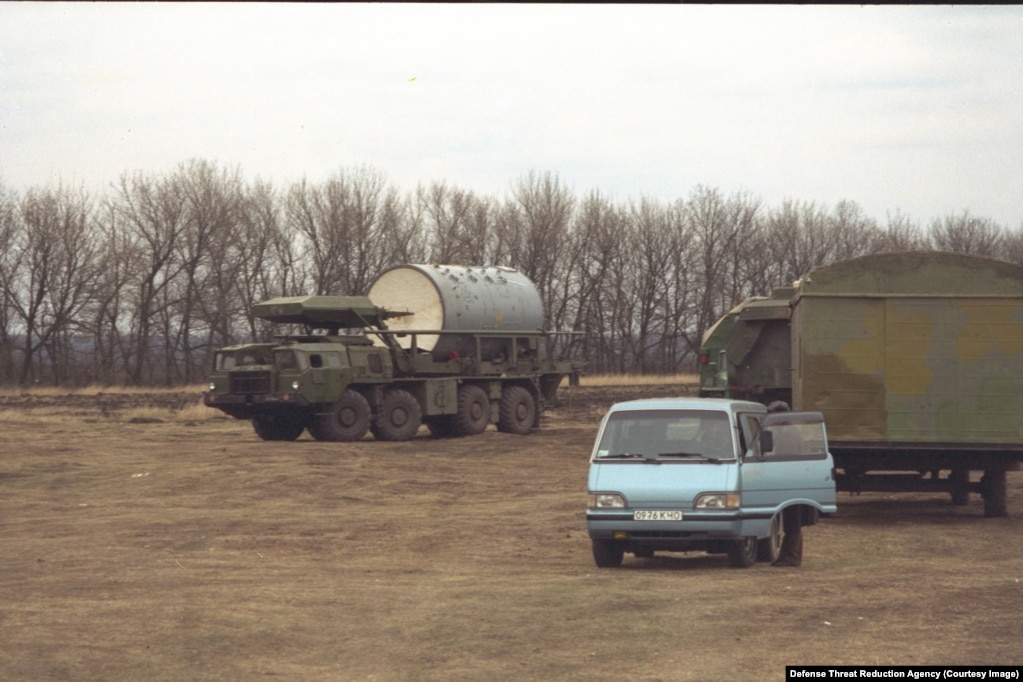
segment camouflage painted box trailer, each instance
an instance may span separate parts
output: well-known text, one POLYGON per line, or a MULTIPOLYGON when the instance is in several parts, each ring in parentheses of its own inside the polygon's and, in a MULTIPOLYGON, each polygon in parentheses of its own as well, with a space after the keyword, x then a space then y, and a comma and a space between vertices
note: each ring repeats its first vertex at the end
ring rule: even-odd
POLYGON ((745 301, 706 333, 702 349, 701 394, 762 400, 786 399, 796 409, 824 412, 836 466, 839 491, 946 491, 955 504, 966 504, 970 491, 982 494, 986 516, 1006 516, 1006 471, 1019 469, 1023 454, 1023 267, 993 259, 937 252, 910 252, 872 255, 815 268, 791 289, 778 289, 771 298, 745 301))

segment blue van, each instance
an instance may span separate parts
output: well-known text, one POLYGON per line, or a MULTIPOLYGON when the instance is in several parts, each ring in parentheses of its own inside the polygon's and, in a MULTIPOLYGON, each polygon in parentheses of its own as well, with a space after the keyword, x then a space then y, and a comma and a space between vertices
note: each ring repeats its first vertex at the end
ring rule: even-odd
POLYGON ((657 551, 701 551, 727 554, 731 566, 748 567, 758 560, 768 562, 778 559, 782 534, 781 510, 797 504, 810 516, 837 512, 833 461, 828 447, 823 416, 818 412, 770 412, 760 403, 725 399, 675 398, 638 400, 614 404, 602 420, 591 457, 588 482, 589 502, 586 518, 595 561, 598 567, 618 567, 627 551, 638 557, 651 557, 657 551))

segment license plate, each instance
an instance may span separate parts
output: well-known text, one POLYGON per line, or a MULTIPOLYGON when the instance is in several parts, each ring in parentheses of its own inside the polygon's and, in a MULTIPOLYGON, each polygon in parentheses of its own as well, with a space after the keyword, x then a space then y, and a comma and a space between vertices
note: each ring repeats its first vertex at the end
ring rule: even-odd
POLYGON ((634 520, 639 521, 681 521, 683 517, 682 511, 677 510, 634 510, 634 520))

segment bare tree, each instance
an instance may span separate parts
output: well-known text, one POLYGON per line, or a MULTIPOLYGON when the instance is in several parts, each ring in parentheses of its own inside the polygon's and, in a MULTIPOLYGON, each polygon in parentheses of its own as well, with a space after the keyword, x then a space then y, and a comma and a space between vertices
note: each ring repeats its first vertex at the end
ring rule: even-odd
POLYGON ((879 253, 927 249, 929 246, 918 225, 912 219, 898 211, 887 214, 887 227, 878 230, 870 247, 870 253, 879 253))
POLYGON ((932 221, 928 234, 931 245, 935 250, 994 257, 999 257, 1003 249, 1006 230, 992 220, 973 216, 965 209, 960 215, 948 215, 932 221))
POLYGON ((131 283, 135 281, 138 268, 132 237, 117 218, 114 205, 105 200, 101 217, 96 220, 97 257, 102 266, 97 273, 92 304, 87 318, 93 345, 93 355, 88 372, 92 380, 111 385, 127 379, 126 359, 132 355, 129 350, 131 342, 129 331, 132 317, 133 298, 129 294, 131 283))
POLYGON ((247 190, 240 213, 238 229, 229 257, 234 263, 234 288, 232 294, 226 294, 222 306, 228 314, 225 328, 216 331, 222 345, 257 338, 262 330, 250 313, 254 304, 274 297, 298 295, 309 291, 311 279, 307 264, 301 257, 297 238, 287 227, 282 216, 284 212, 280 199, 270 183, 257 182, 247 190))
POLYGON ((575 224, 575 232, 581 249, 577 258, 576 279, 578 302, 576 316, 572 329, 584 331, 581 343, 583 356, 588 359, 592 372, 623 372, 618 318, 624 307, 623 283, 627 280, 627 274, 622 266, 624 253, 632 239, 628 232, 630 225, 623 213, 606 198, 595 191, 589 194, 580 205, 575 224))
POLYGON ((182 268, 173 305, 165 310, 165 381, 191 383, 199 378, 199 370, 208 364, 215 329, 223 330, 233 311, 231 300, 240 267, 236 254, 244 191, 239 169, 219 169, 207 161, 193 160, 179 167, 176 173, 186 209, 185 227, 175 245, 176 257, 182 268))
POLYGON ((131 309, 130 346, 125 348, 128 382, 137 385, 166 379, 156 373, 154 363, 155 336, 153 323, 166 317, 175 293, 172 286, 184 267, 178 256, 176 245, 187 229, 187 210, 180 176, 174 176, 163 180, 138 173, 122 175, 116 188, 117 195, 112 205, 115 219, 121 224, 117 228, 122 236, 121 245, 133 264, 126 287, 131 309))
POLYGON ((72 191, 59 187, 55 190, 29 190, 18 204, 18 223, 3 274, 3 290, 16 318, 22 340, 20 346, 20 367, 17 372, 18 383, 23 386, 39 376, 34 361, 41 350, 49 355, 53 382, 64 383, 72 349, 71 342, 81 311, 88 305, 97 265, 95 240, 91 228, 91 198, 83 191, 72 191))
POLYGON ((573 214, 575 202, 567 188, 551 173, 539 174, 532 171, 515 186, 512 199, 507 202, 497 225, 503 235, 499 241, 507 247, 508 264, 519 269, 536 285, 545 304, 546 328, 563 329, 569 316, 570 301, 565 290, 566 260, 569 256, 573 214))
POLYGON ((700 279, 702 291, 694 319, 695 333, 690 339, 690 345, 698 345, 699 335, 733 305, 737 296, 736 275, 736 253, 741 252, 742 242, 751 226, 747 221, 739 221, 735 210, 717 189, 696 186, 685 205, 685 218, 691 241, 690 248, 695 250, 693 266, 700 279))
POLYGON ((418 212, 426 218, 426 224, 422 226, 430 242, 429 260, 436 263, 475 265, 488 265, 488 247, 493 229, 492 221, 489 214, 489 205, 468 191, 450 188, 444 183, 434 182, 427 189, 421 186, 417 189, 415 201, 418 207, 418 212))
POLYGON ((311 270, 311 283, 318 294, 357 294, 366 292, 372 279, 385 267, 393 263, 393 254, 401 252, 405 245, 392 243, 395 236, 384 228, 394 224, 384 218, 402 214, 401 201, 394 189, 387 186, 383 176, 372 169, 363 167, 350 171, 341 171, 319 187, 309 185, 305 180, 291 187, 288 193, 286 214, 287 225, 301 237, 311 270))
POLYGON ((17 198, 13 192, 0 185, 0 380, 7 384, 15 382, 15 370, 14 359, 15 345, 14 312, 11 298, 17 294, 8 287, 18 285, 13 272, 17 265, 17 253, 15 249, 15 240, 18 234, 17 198))

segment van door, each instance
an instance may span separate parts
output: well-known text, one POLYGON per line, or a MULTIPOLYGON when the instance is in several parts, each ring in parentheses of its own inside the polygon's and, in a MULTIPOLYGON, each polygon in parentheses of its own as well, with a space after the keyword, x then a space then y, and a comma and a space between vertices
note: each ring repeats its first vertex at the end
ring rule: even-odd
POLYGON ((828 512, 833 512, 836 498, 832 459, 828 449, 823 416, 818 412, 784 412, 764 415, 760 426, 761 430, 742 462, 741 479, 742 507, 747 511, 768 521, 778 509, 795 503, 812 504, 828 512))

